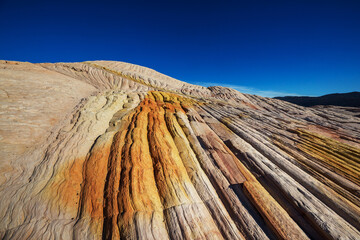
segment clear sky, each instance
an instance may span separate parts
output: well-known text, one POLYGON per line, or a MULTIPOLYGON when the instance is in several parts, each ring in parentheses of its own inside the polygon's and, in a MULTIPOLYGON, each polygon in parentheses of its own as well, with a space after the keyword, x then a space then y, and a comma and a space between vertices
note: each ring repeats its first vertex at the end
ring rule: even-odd
POLYGON ((63 0, 0 0, 0 59, 35 62, 70 62, 92 60, 112 60, 128 62, 148 67, 183 81, 206 86, 213 85, 231 86, 241 91, 270 97, 295 94, 316 96, 330 93, 341 92, 360 91, 360 0, 330 0, 280 0, 190 1, 155 1, 63 0))

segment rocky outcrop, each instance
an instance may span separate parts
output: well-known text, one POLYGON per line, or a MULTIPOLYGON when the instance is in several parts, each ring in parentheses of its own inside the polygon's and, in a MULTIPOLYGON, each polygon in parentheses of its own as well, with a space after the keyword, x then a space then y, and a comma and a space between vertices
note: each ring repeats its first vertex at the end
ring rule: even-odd
POLYGON ((2 112, 0 116, 0 238, 5 239, 313 239, 360 239, 360 119, 346 108, 305 108, 279 100, 240 93, 232 89, 220 87, 206 88, 185 83, 144 67, 126 63, 102 61, 75 63, 36 64, 0 61, 0 80, 2 112))

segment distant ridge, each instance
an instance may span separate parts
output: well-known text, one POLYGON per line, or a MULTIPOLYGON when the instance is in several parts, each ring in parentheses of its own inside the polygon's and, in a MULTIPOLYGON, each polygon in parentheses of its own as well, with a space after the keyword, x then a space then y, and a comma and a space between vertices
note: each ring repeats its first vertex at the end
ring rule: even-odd
POLYGON ((325 95, 319 97, 297 96, 273 97, 276 99, 278 99, 282 100, 302 106, 308 107, 318 105, 332 105, 336 106, 353 107, 360 107, 360 92, 356 92, 344 93, 337 93, 325 95))

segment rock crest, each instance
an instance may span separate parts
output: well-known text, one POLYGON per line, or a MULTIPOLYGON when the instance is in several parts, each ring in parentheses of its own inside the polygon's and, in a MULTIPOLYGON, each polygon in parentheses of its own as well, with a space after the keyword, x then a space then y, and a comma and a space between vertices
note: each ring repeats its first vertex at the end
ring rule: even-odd
POLYGON ((306 108, 279 100, 241 93, 232 89, 220 87, 207 88, 186 83, 141 66, 114 61, 92 61, 80 63, 51 63, 35 64, 20 62, 0 61, 0 98, 2 109, 0 118, 0 239, 264 239, 360 239, 360 120, 352 109, 336 107, 306 108))

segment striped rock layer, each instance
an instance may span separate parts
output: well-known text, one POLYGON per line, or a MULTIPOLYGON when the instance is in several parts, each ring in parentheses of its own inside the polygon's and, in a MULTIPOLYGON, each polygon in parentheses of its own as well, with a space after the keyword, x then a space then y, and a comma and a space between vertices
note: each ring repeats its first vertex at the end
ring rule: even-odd
POLYGON ((359 109, 338 107, 305 108, 278 100, 245 94, 223 87, 204 87, 187 84, 144 67, 121 62, 99 61, 76 63, 37 64, 0 61, 0 99, 1 103, 0 126, 0 239, 262 239, 360 239, 360 126, 359 109))

